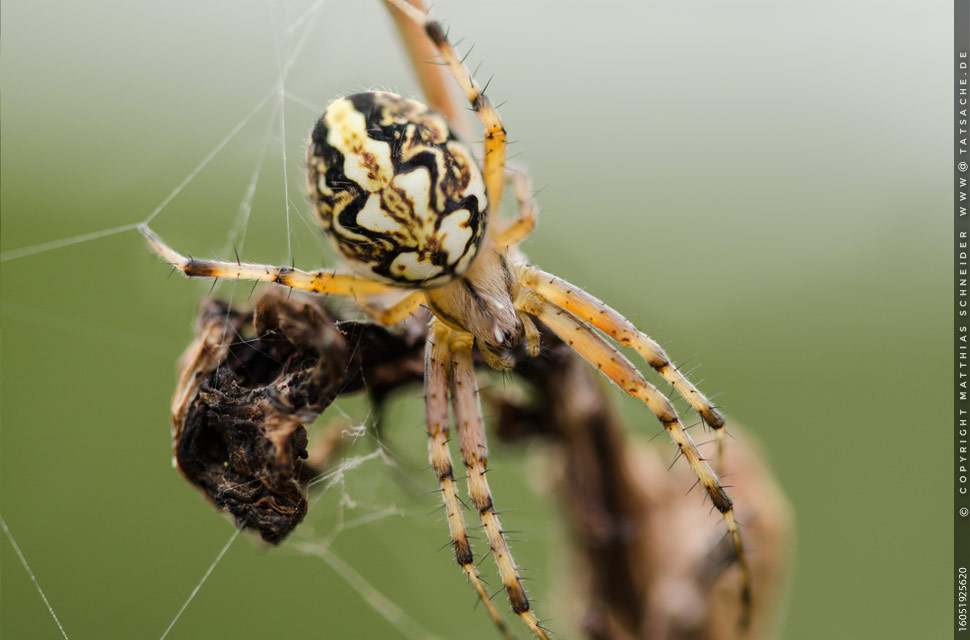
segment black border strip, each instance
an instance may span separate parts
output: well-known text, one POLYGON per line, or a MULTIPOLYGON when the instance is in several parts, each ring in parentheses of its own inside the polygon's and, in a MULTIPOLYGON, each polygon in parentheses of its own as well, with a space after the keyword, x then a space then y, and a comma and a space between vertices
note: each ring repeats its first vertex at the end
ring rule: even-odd
POLYGON ((970 278, 970 224, 968 192, 970 157, 968 149, 970 102, 970 56, 970 0, 954 0, 954 239, 954 362, 954 561, 953 570, 954 638, 970 639, 970 628, 968 624, 968 596, 970 561, 970 462, 968 430, 970 426, 970 316, 970 298, 968 294, 970 278))

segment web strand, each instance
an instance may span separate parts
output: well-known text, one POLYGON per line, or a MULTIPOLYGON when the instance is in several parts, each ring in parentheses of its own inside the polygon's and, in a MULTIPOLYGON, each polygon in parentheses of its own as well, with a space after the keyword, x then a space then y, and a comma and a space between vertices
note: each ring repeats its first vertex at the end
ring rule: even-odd
POLYGON ((44 592, 28 564, 24 555, 12 535, 7 524, 0 514, 0 527, 9 541, 31 581, 38 592, 49 612, 65 640, 69 640, 65 630, 47 598, 44 592))
POLYGON ((236 529, 232 535, 219 552, 214 560, 209 566, 198 583, 185 601, 161 636, 159 640, 164 640, 193 600, 196 596, 215 568, 226 554, 228 550, 240 534, 241 529, 236 529))
MULTIPOLYGON (((274 96, 280 95, 281 83, 279 79, 256 104, 230 131, 163 200, 143 221, 137 222, 27 246, 0 253, 0 263, 13 260, 133 230, 142 224, 149 225, 182 190, 190 183, 274 96)), ((301 25, 306 24, 305 28, 282 69, 281 73, 285 76, 296 62, 317 22, 324 2, 321 0, 316 3, 286 30, 290 33, 295 32, 301 25)))
POLYGON ((292 259, 292 231, 290 219, 290 207, 288 181, 286 142, 285 113, 285 83, 288 67, 284 69, 280 54, 280 45, 274 29, 274 46, 278 71, 278 80, 277 91, 282 163, 282 169, 284 188, 284 199, 286 222, 287 256, 292 259))
POLYGON ((310 101, 289 91, 287 91, 285 95, 287 99, 317 115, 323 112, 323 108, 314 104, 310 101))
POLYGON ((323 5, 326 0, 317 0, 288 27, 285 35, 290 36, 298 29, 309 20, 311 19, 315 22, 323 5))
POLYGON ((239 121, 205 158, 197 165, 183 181, 172 190, 169 194, 142 223, 149 225, 154 219, 209 163, 239 132, 273 96, 275 92, 271 90, 261 99, 257 103, 243 119, 239 121))
POLYGON ((17 259, 44 252, 90 241, 96 239, 109 236, 136 229, 140 223, 134 223, 111 228, 29 246, 0 253, 0 262, 4 262, 17 259))
POLYGON ((245 237, 257 187, 273 130, 272 126, 276 116, 277 107, 274 106, 268 120, 257 160, 252 173, 245 193, 237 211, 237 217, 229 235, 226 251, 233 248, 241 252, 245 242, 245 237))
POLYGON ((134 223, 105 230, 97 231, 11 250, 0 254, 0 262, 16 259, 116 234, 135 229, 142 224, 149 225, 162 211, 211 161, 239 132, 277 92, 275 87, 262 97, 244 118, 237 123, 230 131, 162 201, 141 223, 134 223))
POLYGON ((297 549, 307 554, 317 556, 325 562, 377 612, 406 637, 413 640, 441 640, 436 636, 424 629, 408 616, 397 606, 375 588, 349 565, 327 548, 307 543, 296 544, 297 549))
MULTIPOLYGON (((278 106, 274 106, 269 116, 257 160, 244 195, 237 210, 237 216, 230 233, 225 251, 233 250, 236 255, 243 251, 253 202, 271 136, 278 106)), ((229 307, 232 308, 239 282, 238 280, 233 280, 229 298, 229 307)), ((230 324, 228 315, 225 321, 223 335, 224 341, 230 324)))

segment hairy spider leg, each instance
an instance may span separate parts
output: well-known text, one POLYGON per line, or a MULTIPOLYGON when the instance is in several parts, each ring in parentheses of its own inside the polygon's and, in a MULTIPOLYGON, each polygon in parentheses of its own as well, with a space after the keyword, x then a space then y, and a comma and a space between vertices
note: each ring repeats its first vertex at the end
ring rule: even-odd
POLYGON ((473 336, 465 332, 451 331, 449 341, 451 360, 451 374, 449 379, 454 413, 462 456, 467 472, 468 491, 473 504, 478 512, 512 609, 521 618, 536 637, 542 640, 549 640, 532 609, 500 524, 486 478, 488 450, 472 356, 473 336))
POLYGON ((645 380, 637 368, 593 329, 570 311, 556 306, 534 291, 526 290, 519 298, 517 305, 522 310, 535 316, 582 357, 595 366, 625 392, 643 401, 660 421, 694 471, 714 505, 721 513, 732 541, 742 577, 742 606, 741 627, 747 627, 751 606, 751 585, 750 574, 731 500, 715 472, 702 456, 680 421, 672 404, 657 388, 645 380))
POLYGON ((678 392, 715 432, 717 441, 718 469, 722 471, 724 426, 725 419, 704 394, 700 392, 672 362, 661 346, 648 335, 638 330, 635 325, 610 306, 579 288, 556 276, 532 267, 520 268, 519 278, 523 285, 531 289, 556 306, 567 310, 605 333, 621 345, 631 347, 678 392))
POLYGON ((397 290, 386 285, 367 279, 331 270, 321 270, 308 272, 293 268, 258 264, 195 259, 180 254, 166 244, 147 225, 140 225, 139 230, 146 238, 153 251, 187 276, 192 277, 206 277, 218 279, 234 279, 264 281, 311 292, 352 297, 365 297, 386 294, 397 290))
POLYGON ((446 37, 445 32, 439 23, 428 15, 403 0, 384 0, 389 5, 396 9, 414 23, 422 27, 456 79, 474 111, 485 127, 483 171, 490 212, 496 211, 500 203, 505 180, 504 172, 506 152, 506 131, 495 108, 456 54, 446 37))
POLYGON ((428 333, 425 356, 425 401, 429 441, 429 454, 431 465, 437 476, 440 486, 456 560, 464 571, 502 636, 506 638, 512 638, 510 630, 495 608, 482 582, 475 564, 464 518, 460 508, 451 455, 448 445, 450 426, 448 399, 449 346, 448 341, 449 329, 437 321, 433 321, 428 333))

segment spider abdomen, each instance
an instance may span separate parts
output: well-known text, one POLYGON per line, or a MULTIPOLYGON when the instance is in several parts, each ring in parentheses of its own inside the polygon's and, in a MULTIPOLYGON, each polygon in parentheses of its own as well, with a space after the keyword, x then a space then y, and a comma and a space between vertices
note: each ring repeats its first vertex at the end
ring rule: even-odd
POLYGON ((441 286, 467 271, 483 239, 488 215, 484 181, 471 152, 452 133, 443 118, 418 101, 383 92, 358 93, 333 102, 315 125, 308 150, 308 173, 310 192, 319 220, 350 265, 370 277, 396 286, 429 288, 441 286))

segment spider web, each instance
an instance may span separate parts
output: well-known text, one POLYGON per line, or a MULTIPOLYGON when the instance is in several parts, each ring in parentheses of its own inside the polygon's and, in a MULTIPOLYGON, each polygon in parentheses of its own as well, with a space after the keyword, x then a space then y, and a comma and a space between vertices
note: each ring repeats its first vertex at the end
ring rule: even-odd
MULTIPOLYGON (((233 218, 223 229, 225 240, 214 254, 224 259, 236 253, 245 256, 254 210, 259 209, 260 187, 270 173, 281 175, 283 202, 267 203, 264 208, 285 214, 286 257, 277 263, 288 264, 303 247, 293 241, 298 238, 321 238, 303 197, 292 197, 294 163, 303 161, 287 153, 287 121, 295 117, 303 129, 321 112, 328 96, 317 96, 318 102, 292 90, 288 78, 303 58, 307 44, 320 35, 320 22, 332 0, 311 0, 300 4, 268 3, 266 7, 276 78, 268 78, 265 92, 235 120, 230 121, 223 134, 148 214, 126 223, 60 237, 9 248, 0 253, 0 264, 12 265, 61 260, 58 253, 83 245, 92 247, 112 237, 125 235, 126 242, 141 245, 138 228, 166 223, 173 206, 244 137, 257 143, 247 157, 251 166, 233 218), (275 164, 270 152, 276 147, 280 164, 275 164)), ((354 480, 378 472, 374 467, 397 468, 397 457, 374 435, 369 414, 359 417, 364 408, 357 406, 346 411, 336 404, 327 414, 339 413, 350 429, 354 443, 338 467, 327 472, 312 484, 310 514, 289 542, 275 554, 293 553, 322 560, 348 589, 354 592, 404 638, 437 638, 409 614, 405 605, 397 604, 336 551, 333 545, 350 533, 392 518, 411 516, 425 519, 424 506, 415 513, 385 502, 371 502, 357 497, 358 491, 366 496, 370 488, 354 480), (321 509, 331 512, 329 522, 316 517, 321 509)), ((171 358, 174 353, 153 347, 144 334, 113 327, 111 323, 86 322, 46 311, 34 305, 6 301, 2 315, 62 331, 69 324, 71 331, 105 342, 127 343, 131 348, 171 358)), ((173 638, 191 611, 212 577, 219 572, 232 548, 238 544, 239 531, 235 529, 198 569, 198 577, 171 612, 163 629, 142 628, 141 635, 146 637, 173 638)), ((34 568, 44 546, 38 544, 25 552, 14 536, 24 521, 7 522, 8 510, 0 506, 0 528, 63 638, 75 638, 70 622, 58 615, 58 599, 44 589, 45 572, 34 568)), ((217 284, 232 304, 251 294, 248 286, 232 282, 217 284)), ((428 523, 440 538, 447 539, 440 518, 428 518, 428 523)), ((327 252, 326 244, 318 239, 311 249, 316 253, 327 252)), ((449 569, 449 559, 443 553, 434 558, 449 569)), ((208 283, 192 284, 202 293, 209 287, 208 283)), ((437 505, 437 495, 432 494, 426 504, 437 505)), ((180 246, 178 234, 172 237, 173 246, 180 246)), ((161 415, 161 406, 147 409, 161 415)), ((8 236, 7 246, 17 243, 8 236)), ((7 483, 7 497, 13 493, 7 483)))

